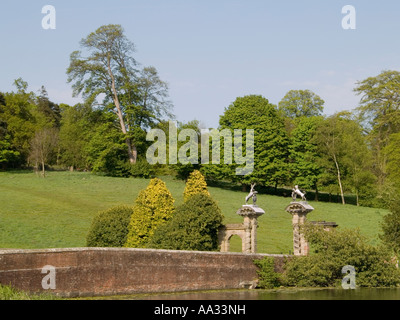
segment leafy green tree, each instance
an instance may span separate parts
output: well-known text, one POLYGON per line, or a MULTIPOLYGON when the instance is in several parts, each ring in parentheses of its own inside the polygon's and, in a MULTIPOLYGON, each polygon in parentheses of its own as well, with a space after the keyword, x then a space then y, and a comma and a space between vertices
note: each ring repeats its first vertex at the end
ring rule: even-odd
POLYGON ((312 116, 314 117, 301 117, 296 120, 296 128, 292 131, 289 148, 290 152, 290 165, 289 167, 294 180, 292 184, 301 186, 304 189, 313 189, 316 191, 315 195, 315 199, 318 200, 318 184, 324 171, 319 159, 321 158, 317 143, 315 143, 314 138, 317 132, 318 127, 324 119, 321 117, 312 116))
POLYGON ((17 151, 13 150, 11 143, 11 138, 8 133, 6 120, 4 116, 5 111, 6 107, 6 101, 4 95, 0 92, 0 165, 4 170, 8 166, 17 162, 21 154, 17 151))
MULTIPOLYGON (((317 144, 321 155, 320 164, 325 170, 325 172, 332 176, 336 176, 336 182, 341 194, 342 204, 345 204, 344 194, 346 187, 345 181, 349 190, 353 188, 358 197, 363 185, 373 182, 373 178, 369 175, 364 174, 365 170, 368 170, 370 164, 369 157, 369 151, 366 144, 365 138, 362 133, 362 129, 358 123, 351 118, 351 114, 347 112, 341 112, 327 118, 321 122, 312 141, 317 144)), ((328 182, 331 178, 324 177, 328 182)))
POLYGON ((60 105, 61 113, 61 125, 59 134, 61 154, 61 162, 72 170, 75 168, 89 169, 88 162, 88 147, 90 140, 93 135, 93 128, 97 126, 95 113, 90 106, 82 104, 78 104, 72 107, 64 104, 60 105))
POLYGON ((392 251, 398 258, 400 253, 400 201, 398 200, 391 204, 391 213, 384 216, 381 224, 381 228, 383 233, 379 235, 380 238, 385 245, 392 250, 392 251))
POLYGON ((155 178, 150 181, 150 182, 147 188, 141 191, 135 201, 130 223, 128 228, 129 232, 125 246, 137 248, 145 247, 157 229, 172 218, 175 210, 173 197, 162 180, 155 178))
POLYGON ((381 190, 384 185, 387 173, 387 156, 384 150, 390 142, 390 135, 400 132, 400 71, 386 70, 377 76, 368 78, 357 83, 357 87, 353 90, 361 97, 360 104, 358 108, 359 114, 363 120, 367 121, 366 128, 369 133, 369 138, 373 153, 373 160, 376 165, 374 167, 374 173, 377 177, 377 183, 381 190))
MULTIPOLYGON (((274 185, 276 188, 279 183, 285 183, 288 179, 288 174, 287 165, 289 152, 288 147, 289 140, 286 133, 283 119, 279 114, 277 108, 269 102, 266 98, 256 95, 252 95, 238 98, 228 107, 220 118, 220 130, 230 130, 233 138, 233 129, 241 129, 244 137, 248 128, 254 130, 254 169, 252 174, 244 176, 237 176, 235 170, 241 165, 234 163, 230 165, 223 164, 226 160, 221 156, 221 165, 212 165, 203 167, 204 174, 219 179, 228 179, 235 182, 240 182, 244 184, 249 184, 252 182, 258 182, 265 185, 274 185)), ((223 139, 221 139, 221 154, 225 154, 223 139)), ((243 146, 246 146, 246 141, 243 137, 243 146)), ((235 151, 232 149, 232 156, 235 151)))
POLYGON ((346 151, 343 155, 343 165, 346 169, 346 175, 344 178, 344 183, 347 187, 347 189, 353 192, 356 196, 356 203, 358 207, 362 203, 368 203, 369 199, 375 198, 375 194, 371 194, 370 190, 375 190, 376 178, 372 172, 373 163, 371 150, 369 149, 366 138, 362 128, 358 122, 348 119, 344 124, 342 134, 342 142, 346 151))
POLYGON ((120 131, 112 122, 103 122, 96 125, 96 129, 87 145, 85 149, 87 153, 87 165, 96 173, 103 173, 110 176, 121 177, 129 177, 131 168, 130 164, 126 160, 126 143, 124 135, 120 131))
POLYGON ((124 205, 120 205, 99 213, 93 218, 91 226, 86 238, 87 246, 90 247, 123 247, 126 242, 128 233, 128 226, 130 222, 131 215, 133 214, 133 207, 124 205))
POLYGON ((309 117, 318 116, 322 115, 324 107, 324 100, 310 90, 290 90, 279 103, 278 108, 286 117, 293 119, 301 117, 309 117))
POLYGON ((46 90, 44 86, 42 86, 39 92, 39 94, 36 98, 36 104, 38 113, 39 112, 43 115, 47 125, 50 123, 52 127, 60 128, 61 113, 59 105, 56 104, 49 100, 47 91, 46 90))
POLYGON ((400 171, 399 167, 400 155, 400 132, 391 134, 387 145, 382 152, 387 160, 385 181, 380 195, 381 201, 386 207, 390 207, 392 203, 398 201, 400 198, 400 171))
POLYGON ((8 164, 14 167, 19 166, 26 163, 30 150, 30 143, 36 131, 41 129, 35 116, 37 115, 35 103, 35 95, 31 92, 27 92, 28 84, 20 78, 14 82, 17 92, 4 93, 3 98, 3 103, 0 107, 0 115, 2 131, 5 138, 2 145, 5 154, 7 154, 8 164))
POLYGON ((135 142, 135 128, 142 125, 149 125, 152 119, 156 119, 169 111, 170 104, 165 98, 167 94, 167 86, 159 79, 155 69, 151 67, 143 70, 141 75, 137 69, 137 63, 132 56, 135 49, 134 44, 126 38, 122 26, 109 24, 102 26, 80 41, 81 47, 89 53, 86 58, 81 51, 74 51, 70 57, 70 64, 67 70, 68 81, 73 83, 72 87, 75 96, 82 93, 86 103, 91 105, 101 94, 104 98, 101 103, 104 109, 112 111, 118 121, 120 130, 124 136, 130 163, 134 164, 137 160, 138 152, 135 142))
POLYGON ((148 67, 144 67, 140 72, 137 82, 137 90, 139 93, 139 100, 136 104, 131 101, 127 101, 128 106, 127 111, 129 119, 128 121, 131 125, 135 124, 140 127, 145 128, 153 127, 166 116, 171 120, 174 116, 170 111, 173 107, 172 103, 169 99, 168 84, 160 79, 158 72, 155 67, 152 66, 148 67))
POLYGON ((222 223, 223 217, 219 208, 215 201, 209 196, 203 193, 199 193, 191 197, 183 204, 177 208, 172 220, 167 223, 162 225, 156 230, 147 247, 162 249, 179 250, 214 251, 218 250, 218 230, 222 223))
MULTIPOLYGON (((188 163, 183 163, 179 161, 179 153, 178 156, 178 163, 176 164, 168 165, 177 173, 177 177, 183 180, 187 180, 189 176, 192 172, 196 170, 200 170, 201 166, 201 134, 200 123, 196 120, 185 122, 177 122, 177 129, 176 127, 178 137, 186 129, 194 131, 196 134, 196 141, 191 140, 190 137, 186 137, 186 141, 181 141, 178 138, 177 145, 177 150, 182 150, 182 146, 189 145, 189 147, 184 155, 188 159, 188 163), (192 149, 196 151, 195 153, 191 153, 192 149)), ((167 142, 167 150, 169 150, 169 143, 167 142)), ((169 135, 167 135, 167 141, 169 140, 169 135)))

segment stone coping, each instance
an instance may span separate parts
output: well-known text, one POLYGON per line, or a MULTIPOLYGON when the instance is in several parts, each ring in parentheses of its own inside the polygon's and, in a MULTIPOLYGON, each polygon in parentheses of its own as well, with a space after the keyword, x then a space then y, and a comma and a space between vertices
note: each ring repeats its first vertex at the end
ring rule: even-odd
POLYGON ((5 254, 31 254, 52 253, 75 252, 100 251, 138 252, 161 253, 172 253, 191 254, 195 254, 224 255, 235 255, 256 256, 263 257, 267 256, 274 257, 288 257, 292 255, 275 254, 257 253, 248 253, 230 252, 208 251, 200 251, 178 250, 149 249, 135 248, 116 248, 82 247, 77 248, 61 248, 39 249, 0 249, 0 255, 5 254))

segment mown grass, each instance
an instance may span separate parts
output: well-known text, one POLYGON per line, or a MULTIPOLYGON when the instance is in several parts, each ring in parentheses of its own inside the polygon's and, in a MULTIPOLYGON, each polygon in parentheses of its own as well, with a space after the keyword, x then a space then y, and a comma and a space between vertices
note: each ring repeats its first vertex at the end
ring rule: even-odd
MULTIPOLYGON (((132 205, 139 192, 148 185, 149 180, 114 178, 95 175, 89 173, 65 172, 49 172, 45 179, 37 177, 33 172, 2 172, 0 176, 0 248, 19 248, 26 249, 82 247, 86 245, 86 236, 94 215, 98 212, 120 204, 132 205)), ((258 205, 264 209, 266 214, 259 218, 258 239, 258 252, 267 253, 288 253, 292 248, 292 232, 291 217, 285 210, 292 199, 282 197, 258 194, 258 205)), ((357 228, 373 242, 377 243, 382 217, 389 212, 383 209, 376 209, 337 204, 309 201, 315 209, 307 218, 312 221, 321 220, 337 222, 341 228, 357 228)), ((244 203, 246 193, 213 187, 209 187, 210 194, 218 203, 225 218, 224 223, 242 223, 242 218, 235 214, 244 203)), ((184 183, 171 177, 161 177, 166 183, 178 206, 183 202, 184 183)), ((232 251, 240 251, 240 243, 237 239, 231 242, 232 251)))

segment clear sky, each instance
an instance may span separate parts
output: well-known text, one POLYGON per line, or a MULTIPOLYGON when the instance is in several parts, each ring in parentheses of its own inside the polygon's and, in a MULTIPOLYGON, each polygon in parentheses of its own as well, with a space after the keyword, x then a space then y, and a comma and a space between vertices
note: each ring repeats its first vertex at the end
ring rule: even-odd
POLYGON ((12 82, 20 76, 29 83, 29 90, 36 91, 44 84, 53 102, 74 104, 81 100, 72 98, 72 91, 66 76, 70 53, 79 49, 79 41, 100 26, 112 23, 122 25, 128 38, 135 43, 137 50, 134 58, 144 66, 152 65, 157 68, 162 79, 169 83, 171 99, 174 105, 174 111, 179 121, 199 120, 205 127, 217 127, 220 115, 237 97, 252 94, 260 94, 276 105, 290 89, 310 89, 325 100, 325 114, 356 108, 360 98, 352 93, 356 82, 378 74, 384 70, 400 70, 400 0, 369 1, 365 0, 328 1, 318 0, 163 0, 115 0, 111 1, 95 0, 40 0, 1 0, 0 11, 0 91, 13 91, 12 82), (53 5, 56 10, 56 30, 46 30, 42 29, 42 8, 46 5, 53 5), (356 30, 346 30, 342 28, 342 8, 346 5, 352 5, 356 10, 356 30))

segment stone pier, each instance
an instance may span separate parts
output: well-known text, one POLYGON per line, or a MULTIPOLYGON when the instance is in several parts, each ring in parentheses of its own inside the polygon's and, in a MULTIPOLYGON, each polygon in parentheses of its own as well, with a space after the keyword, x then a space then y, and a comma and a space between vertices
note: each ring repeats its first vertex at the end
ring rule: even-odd
POLYGON ((266 212, 256 205, 243 205, 236 213, 244 218, 243 224, 232 224, 221 227, 219 231, 219 240, 221 252, 229 252, 229 241, 232 236, 237 235, 242 239, 242 253, 257 253, 257 231, 258 223, 257 219, 266 212))
POLYGON ((302 227, 305 223, 307 214, 313 211, 315 209, 305 201, 301 201, 299 202, 292 202, 285 210, 292 215, 293 237, 293 254, 296 256, 304 256, 308 255, 309 251, 309 247, 307 242, 302 231, 302 227))

